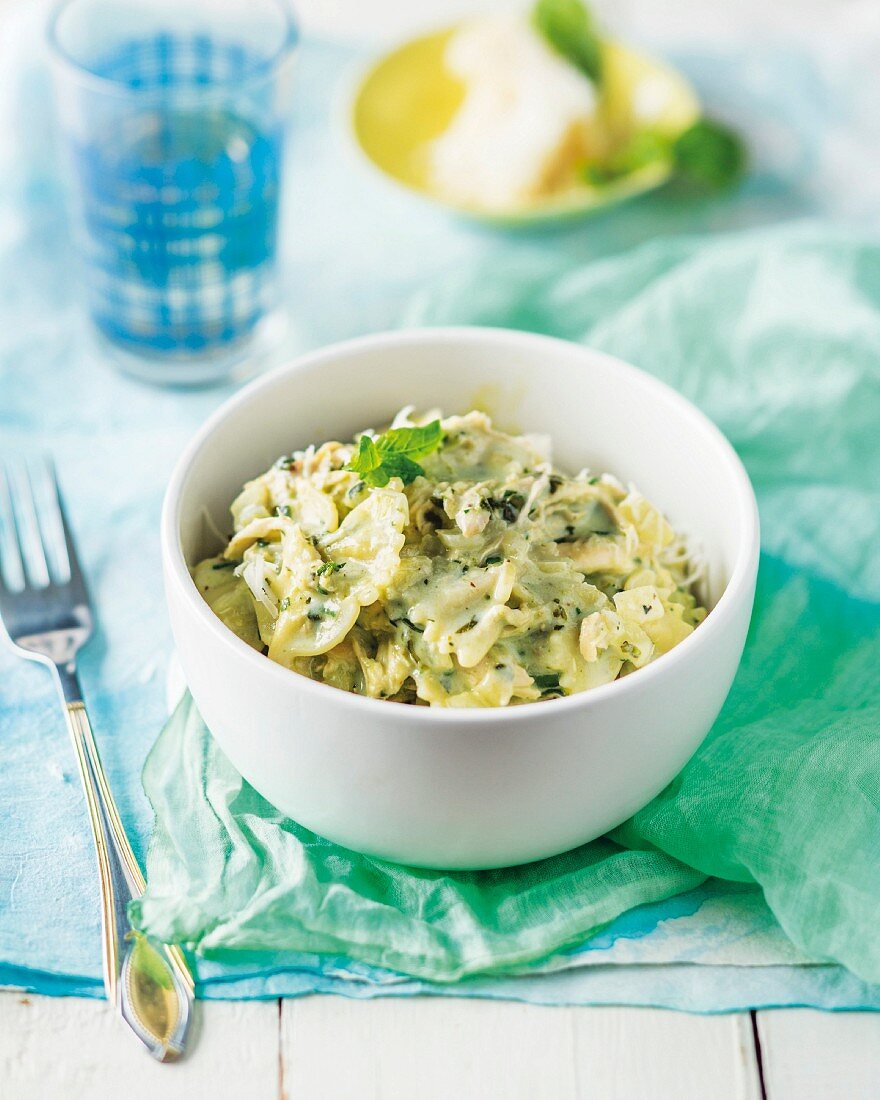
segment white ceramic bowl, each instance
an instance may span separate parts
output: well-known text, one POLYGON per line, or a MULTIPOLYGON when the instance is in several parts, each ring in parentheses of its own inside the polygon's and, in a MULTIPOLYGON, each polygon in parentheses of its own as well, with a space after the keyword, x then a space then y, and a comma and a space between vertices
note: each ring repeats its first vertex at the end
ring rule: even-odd
POLYGON ((179 460, 167 491, 162 518, 162 550, 169 610, 183 672, 202 715, 231 761, 266 799, 310 829, 354 849, 408 864, 446 868, 486 868, 526 862, 575 847, 623 821, 663 788, 696 750, 723 704, 738 665, 751 613, 758 560, 758 518, 753 491, 738 457, 718 430, 686 400, 650 376, 607 355, 563 341, 505 330, 453 328, 396 332, 347 342, 310 354, 244 388, 209 419, 179 460), (476 403, 489 408, 505 427, 551 434, 556 464, 573 471, 586 465, 634 482, 692 541, 707 561, 708 619, 675 649, 629 677, 571 697, 509 708, 451 710, 415 707, 356 696, 293 673, 252 650, 219 621, 200 597, 187 568, 216 548, 204 511, 222 531, 229 528, 228 506, 245 480, 265 470, 280 453, 384 423, 404 404, 463 413, 476 403))

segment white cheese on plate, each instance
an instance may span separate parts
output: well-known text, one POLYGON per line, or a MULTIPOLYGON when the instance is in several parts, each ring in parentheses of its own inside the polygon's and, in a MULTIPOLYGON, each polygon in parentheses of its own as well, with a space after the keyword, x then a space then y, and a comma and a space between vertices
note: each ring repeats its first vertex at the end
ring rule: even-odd
POLYGON ((443 196, 460 204, 500 211, 516 208, 561 189, 575 180, 575 168, 591 154, 591 126, 597 103, 596 88, 586 76, 554 51, 526 19, 516 16, 492 16, 469 22, 452 37, 445 52, 445 66, 466 85, 465 99, 445 132, 431 144, 432 183, 443 196))

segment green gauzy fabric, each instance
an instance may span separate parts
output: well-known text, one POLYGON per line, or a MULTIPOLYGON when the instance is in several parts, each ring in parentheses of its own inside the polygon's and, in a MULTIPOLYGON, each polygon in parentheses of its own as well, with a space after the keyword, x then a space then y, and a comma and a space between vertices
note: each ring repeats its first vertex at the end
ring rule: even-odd
POLYGON ((522 240, 514 256, 508 243, 482 270, 459 274, 414 303, 406 322, 501 324, 554 333, 613 352, 655 374, 696 402, 722 427, 746 463, 760 499, 764 549, 754 618, 740 673, 720 718, 693 760, 665 791, 612 836, 553 859, 518 869, 478 873, 435 873, 396 867, 338 848, 282 817, 244 783, 217 749, 187 698, 169 723, 148 760, 143 781, 156 813, 146 896, 133 910, 137 924, 163 939, 187 942, 216 958, 256 949, 335 953, 436 981, 523 968, 577 942, 629 908, 692 888, 708 875, 759 884, 786 934, 813 958, 839 961, 868 981, 880 982, 880 482, 880 246, 820 227, 803 226, 710 239, 659 241, 622 257, 574 268, 555 257, 551 240, 522 240))

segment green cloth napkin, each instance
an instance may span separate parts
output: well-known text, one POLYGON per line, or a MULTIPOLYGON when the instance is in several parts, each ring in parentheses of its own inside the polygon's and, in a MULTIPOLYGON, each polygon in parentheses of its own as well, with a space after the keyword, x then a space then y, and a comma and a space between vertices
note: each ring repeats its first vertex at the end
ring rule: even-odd
POLYGON ((456 276, 414 302, 407 321, 505 324, 566 336, 615 353, 664 379, 703 408, 727 432, 749 469, 761 507, 764 549, 754 618, 741 669, 720 719, 689 765, 665 791, 609 838, 528 867, 480 873, 435 873, 398 867, 341 849, 283 818, 244 782, 216 747, 187 697, 154 746, 143 777, 157 820, 148 861, 149 888, 131 914, 139 926, 165 940, 191 943, 214 958, 259 949, 331 952, 435 981, 523 969, 578 941, 630 908, 692 888, 706 876, 758 882, 785 932, 810 956, 841 962, 867 981, 880 982, 880 938, 875 934, 880 897, 880 245, 813 225, 699 240, 659 241, 622 257, 571 269, 553 255, 552 241, 524 242, 517 255, 456 276))

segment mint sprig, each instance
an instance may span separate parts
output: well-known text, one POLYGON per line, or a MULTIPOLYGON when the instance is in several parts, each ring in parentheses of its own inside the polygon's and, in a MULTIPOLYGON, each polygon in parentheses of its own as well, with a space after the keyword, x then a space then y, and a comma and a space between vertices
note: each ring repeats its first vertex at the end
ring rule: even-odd
POLYGON ((345 468, 358 474, 367 486, 382 487, 388 484, 391 477, 400 477, 406 486, 425 473, 419 461, 440 448, 443 438, 440 420, 435 420, 424 426, 391 429, 375 438, 365 434, 359 438, 358 451, 345 468))
POLYGON ((743 176, 747 163, 747 153, 744 143, 734 131, 722 123, 702 117, 674 138, 651 131, 644 131, 633 136, 629 142, 603 162, 584 165, 585 180, 594 185, 608 184, 650 165, 667 162, 678 180, 703 192, 719 192, 730 188, 743 176))
POLYGON ((536 0, 532 13, 532 23, 549 45, 598 85, 602 76, 602 46, 591 12, 581 0, 536 0))

